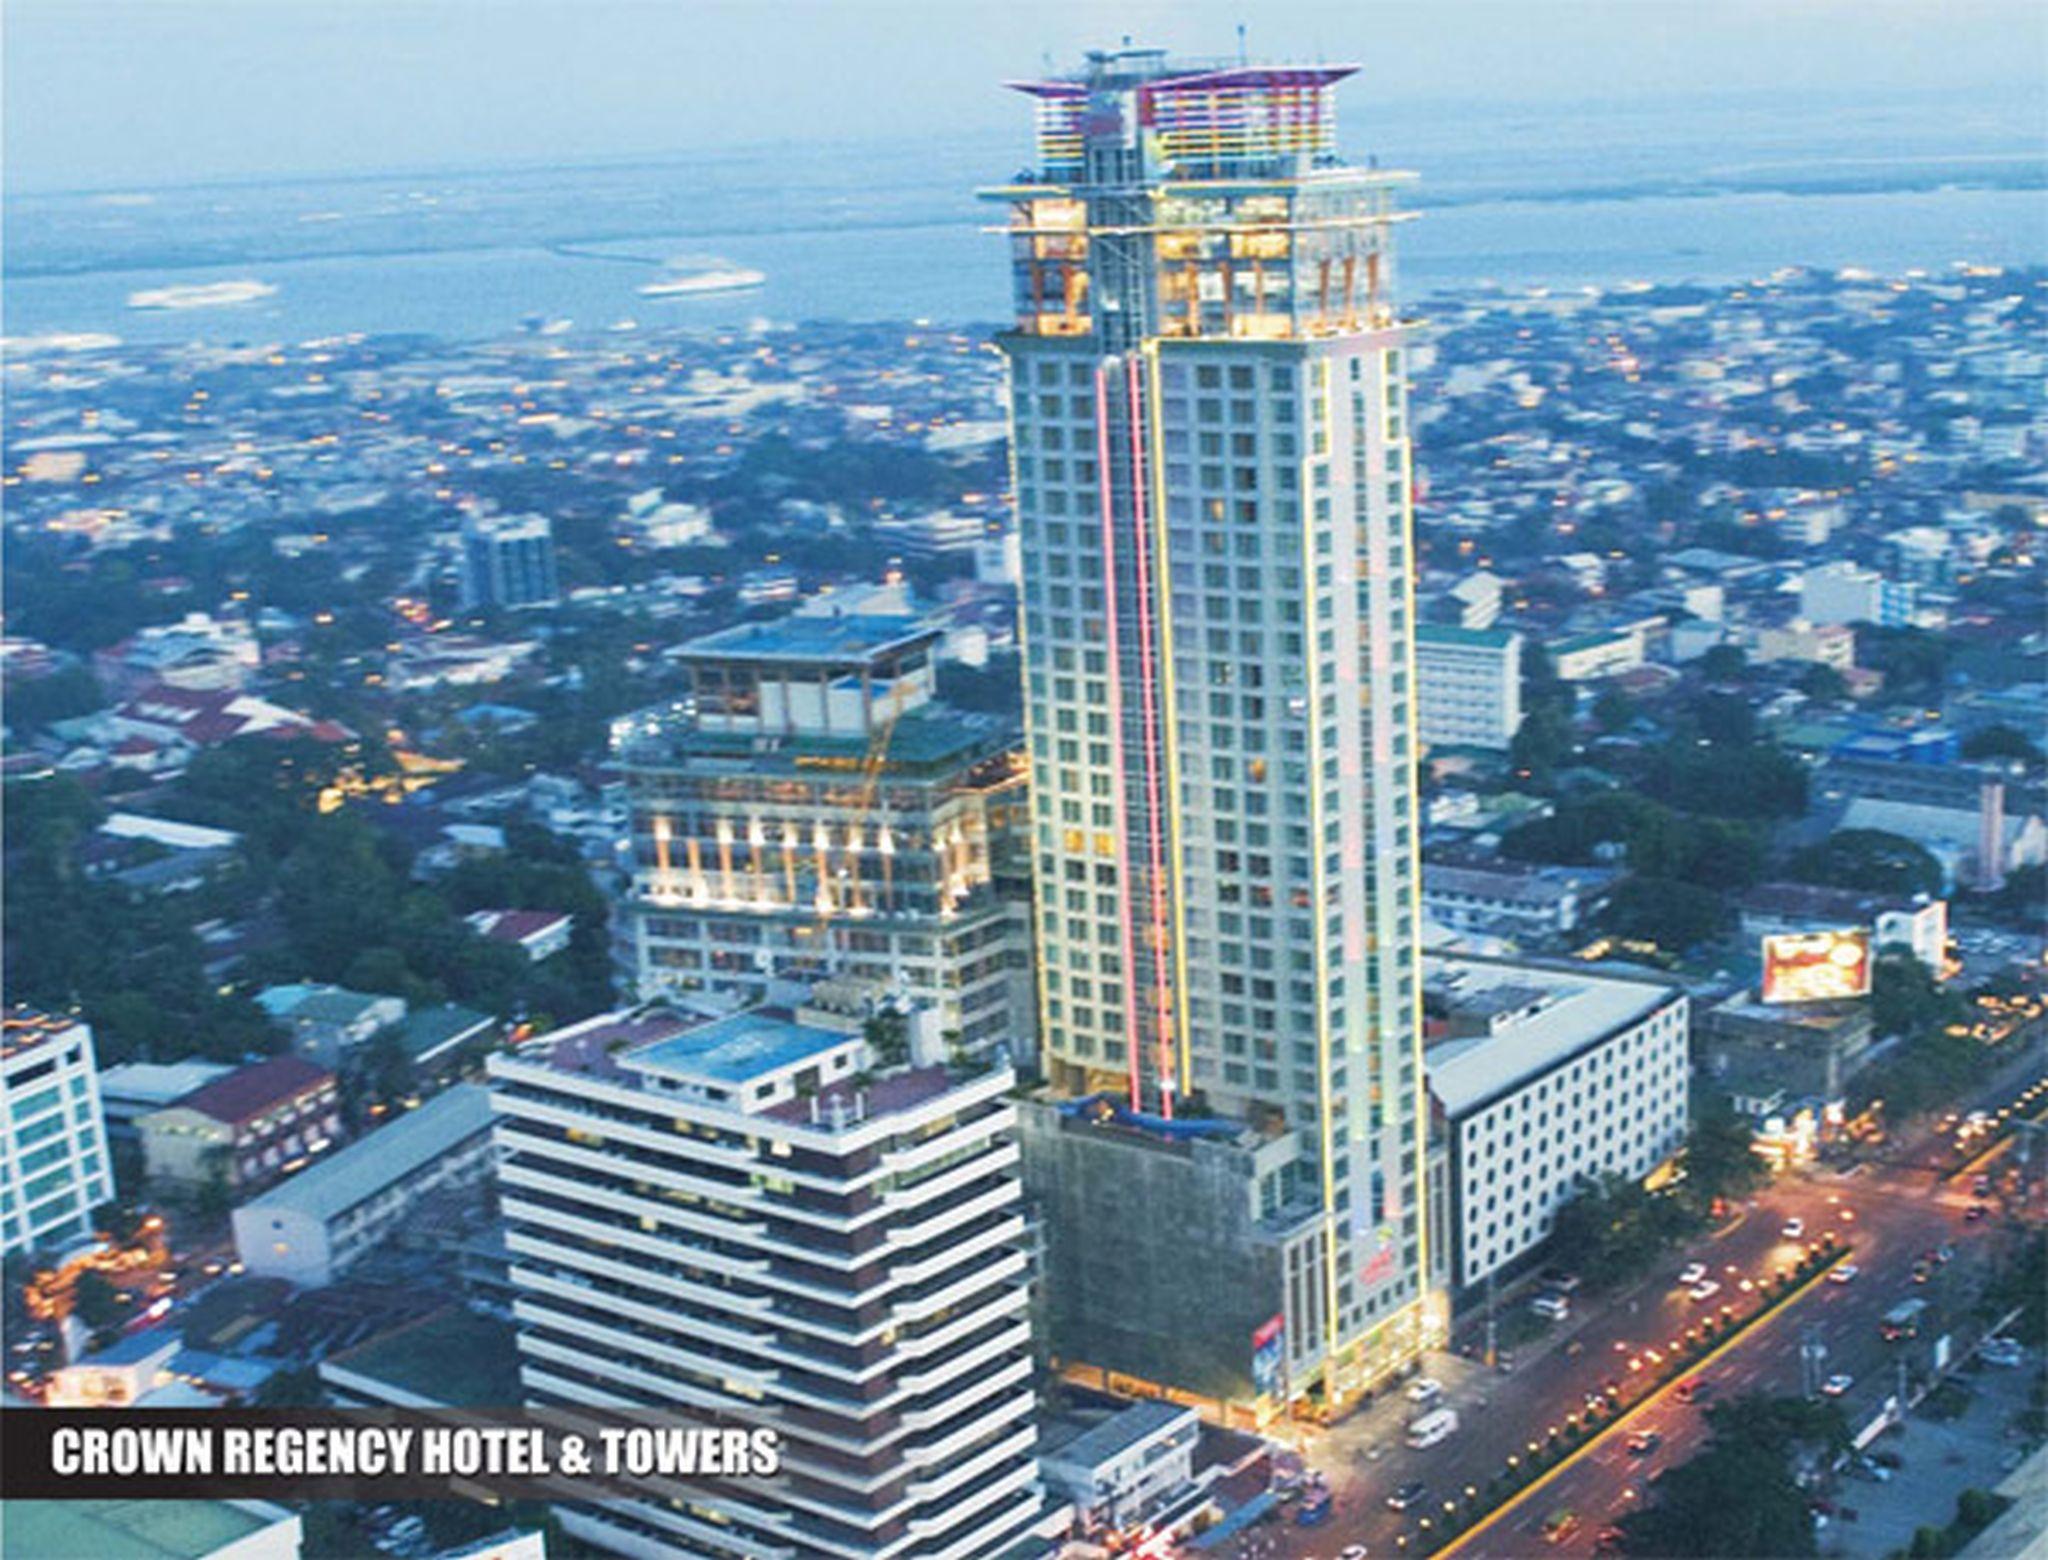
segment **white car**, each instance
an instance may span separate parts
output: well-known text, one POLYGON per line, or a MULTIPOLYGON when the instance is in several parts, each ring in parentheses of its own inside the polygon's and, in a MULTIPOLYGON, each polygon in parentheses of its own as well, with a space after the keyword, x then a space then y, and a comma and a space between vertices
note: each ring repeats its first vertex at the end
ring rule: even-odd
POLYGON ((2022 1363, 2023 1349, 2017 1340, 2003 1337, 1992 1337, 1984 1340, 1979 1348, 1980 1357, 1987 1363, 2008 1368, 2022 1363))
POLYGON ((1835 1284, 1847 1284, 1853 1281, 1858 1275, 1861 1270, 1853 1263, 1842 1265, 1831 1270, 1828 1275, 1828 1281, 1835 1284))
POLYGON ((1693 1301, 1707 1301, 1720 1292, 1721 1285, 1716 1281, 1704 1280, 1691 1287, 1687 1292, 1693 1301))
POLYGON ((1348 1546, 1340 1552, 1338 1560, 1367 1560, 1368 1551, 1366 1546, 1362 1544, 1353 1544, 1348 1546))
POLYGON ((1804 1238, 1804 1222, 1802 1218, 1794 1217, 1785 1222, 1781 1230, 1781 1237, 1787 1240, 1798 1240, 1804 1238))
POLYGON ((1823 1383, 1820 1390, 1825 1395, 1831 1397, 1839 1397, 1847 1393, 1854 1386, 1854 1379, 1850 1375, 1838 1373, 1830 1376, 1823 1383))
POLYGON ((1405 1395, 1408 1401, 1419 1404, 1435 1403, 1443 1394, 1442 1384, 1431 1377, 1418 1377, 1405 1388, 1405 1395))
POLYGON ((1694 1262, 1687 1265, 1678 1276, 1678 1282, 1680 1286, 1689 1288, 1705 1279, 1708 1271, 1706 1264, 1694 1262))

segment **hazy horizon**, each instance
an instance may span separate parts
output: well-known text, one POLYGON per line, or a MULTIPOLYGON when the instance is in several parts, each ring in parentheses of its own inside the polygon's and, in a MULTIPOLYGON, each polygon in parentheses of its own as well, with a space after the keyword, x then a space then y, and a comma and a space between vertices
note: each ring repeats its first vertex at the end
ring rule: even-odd
POLYGON ((1659 0, 1466 0, 1405 10, 1273 0, 1260 4, 1148 0, 1114 8, 1068 0, 1024 6, 915 0, 747 5, 726 0, 359 0, 344 7, 292 0, 13 0, 4 13, 5 173, 10 194, 596 161, 615 163, 782 142, 889 141, 942 129, 967 140, 1021 134, 1026 118, 1002 81, 1076 63, 1085 49, 1133 38, 1194 56, 1235 53, 1239 18, 1248 18, 1250 54, 1348 60, 1363 68, 1345 103, 1348 124, 1370 126, 1374 108, 1473 103, 1548 105, 1781 98, 1926 100, 1931 111, 1977 94, 2048 130, 2048 10, 1998 0, 1669 4, 1659 0))

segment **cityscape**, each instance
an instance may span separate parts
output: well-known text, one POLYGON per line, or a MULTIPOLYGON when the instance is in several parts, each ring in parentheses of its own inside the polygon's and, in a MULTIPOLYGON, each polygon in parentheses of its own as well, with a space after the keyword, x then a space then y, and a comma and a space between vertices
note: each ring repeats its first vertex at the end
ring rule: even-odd
POLYGON ((1783 253, 1759 270, 1414 282, 1433 174, 1373 155, 1373 51, 1260 30, 1199 56, 1090 18, 1093 42, 986 81, 1009 126, 951 220, 908 222, 949 258, 891 272, 895 312, 791 310, 772 248, 738 230, 651 258, 627 208, 535 249, 615 289, 598 313, 512 287, 513 328, 292 328, 329 211, 293 261, 241 228, 290 186, 207 184, 222 226, 138 269, 155 196, 91 193, 61 235, 26 204, 25 329, 3 340, 4 1032, 0 1032, 1 1419, 101 1423, 519 1422, 533 1414, 706 1427, 777 1455, 582 1499, 483 1488, 24 1499, 0 1472, 0 1555, 93 1560, 1339 1560, 1617 1555, 2012 1560, 2048 1550, 2048 168, 2037 147, 1969 188, 2032 198, 2030 236, 1930 265, 1783 253), (36 286, 104 271, 120 302, 63 316, 36 286), (989 318, 917 288, 972 253, 989 318))

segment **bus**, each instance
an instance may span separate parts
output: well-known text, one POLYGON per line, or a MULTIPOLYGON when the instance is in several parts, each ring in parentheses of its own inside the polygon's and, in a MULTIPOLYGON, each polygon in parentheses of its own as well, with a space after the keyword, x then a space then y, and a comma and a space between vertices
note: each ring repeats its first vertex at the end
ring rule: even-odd
POLYGON ((1444 1440, 1458 1429, 1459 1421, 1456 1411, 1449 1408, 1439 1408, 1416 1419, 1408 1426, 1406 1440, 1411 1448, 1426 1448, 1444 1440))
POLYGON ((1927 1300, 1914 1298, 1900 1303, 1885 1314, 1880 1323, 1881 1336, 1887 1341, 1896 1341, 1917 1336, 1921 1319, 1929 1308, 1927 1300))

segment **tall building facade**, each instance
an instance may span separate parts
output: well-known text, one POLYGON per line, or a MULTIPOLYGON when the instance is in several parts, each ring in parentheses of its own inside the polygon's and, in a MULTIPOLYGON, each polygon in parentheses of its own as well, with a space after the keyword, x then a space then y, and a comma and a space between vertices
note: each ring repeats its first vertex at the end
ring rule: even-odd
POLYGON ((8 1008, 0 1027, 0 1254, 57 1249, 93 1233, 93 1211, 113 1198, 114 1187, 97 1084, 92 1032, 83 1021, 17 1006, 8 1008))
POLYGON ((472 515, 465 520, 461 533, 460 581, 462 610, 513 609, 550 605, 558 601, 559 589, 551 521, 542 514, 518 515, 472 515))
POLYGON ((757 1009, 704 1024, 657 1010, 599 1016, 490 1059, 522 1379, 528 1403, 679 1413, 696 1422, 781 1433, 781 1470, 773 1479, 700 1480, 687 1500, 623 1500, 561 1509, 565 1528, 617 1555, 742 1560, 789 1554, 828 1560, 984 1560, 1060 1520, 1039 1493, 1015 1125, 1011 1067, 952 1068, 920 1056, 885 1057, 837 1014, 757 1009))
POLYGON ((1154 50, 1091 54, 1077 75, 1015 84, 1038 108, 1038 165, 986 195, 1007 210, 1017 321, 999 340, 1010 364, 1014 476, 1023 562, 1023 616, 1041 979, 1041 1044, 1056 1089, 1112 1097, 1127 1121, 1214 1112, 1295 1142, 1299 1157, 1268 1206, 1312 1197, 1320 1226, 1307 1267, 1290 1267, 1283 1309, 1291 1378, 1342 1398, 1411 1360, 1440 1318, 1428 1293, 1419 1007, 1413 588, 1404 326, 1392 304, 1396 174, 1342 164, 1335 152, 1334 88, 1354 67, 1180 66, 1154 50))
POLYGON ((1006 1049, 1029 1059, 1032 1021, 1025 764, 1012 722, 951 709, 935 699, 934 648, 940 635, 911 614, 831 611, 827 599, 779 621, 742 624, 678 647, 688 691, 676 704, 623 718, 614 729, 613 755, 626 783, 631 834, 631 882, 619 921, 620 959, 639 994, 712 1009, 765 1000, 787 984, 848 977, 892 990, 935 1013, 940 1029, 969 1053, 1006 1049))

